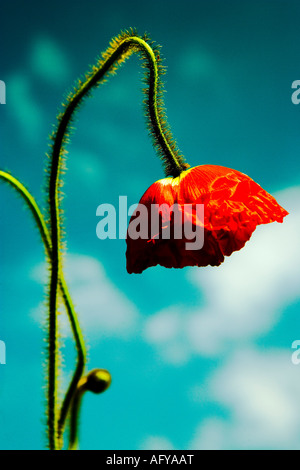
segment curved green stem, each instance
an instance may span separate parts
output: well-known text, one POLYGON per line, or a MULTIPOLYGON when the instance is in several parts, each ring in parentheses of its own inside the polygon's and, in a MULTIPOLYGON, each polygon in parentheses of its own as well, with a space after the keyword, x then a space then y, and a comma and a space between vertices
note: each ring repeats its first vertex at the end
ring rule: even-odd
POLYGON ((16 190, 20 196, 21 196, 28 207, 35 221, 38 228, 44 245, 48 256, 51 257, 51 239, 45 222, 42 214, 34 198, 33 197, 21 182, 8 173, 0 170, 0 179, 9 184, 12 188, 16 190))
POLYGON ((85 392, 89 391, 95 394, 99 394, 105 392, 109 387, 111 383, 111 376, 109 372, 105 369, 94 369, 87 374, 88 375, 82 377, 78 383, 77 388, 73 396, 73 397, 70 409, 70 426, 69 443, 68 450, 74 450, 77 448, 78 438, 78 425, 80 408, 83 396, 85 392))
POLYGON ((159 96, 160 88, 159 66, 154 51, 144 39, 137 37, 127 38, 127 42, 131 45, 136 45, 138 49, 142 51, 148 61, 149 69, 149 77, 147 80, 148 87, 147 96, 147 102, 146 113, 150 119, 151 126, 149 130, 154 140, 154 145, 157 145, 163 158, 167 162, 166 175, 167 177, 170 173, 173 177, 177 176, 188 167, 179 153, 171 135, 169 129, 166 125, 165 118, 163 114, 161 99, 159 96))
POLYGON ((63 163, 63 158, 72 120, 76 111, 85 97, 89 95, 92 89, 105 81, 107 75, 114 74, 119 65, 134 52, 140 52, 148 70, 145 78, 147 87, 144 91, 146 95, 145 103, 146 115, 149 119, 148 126, 155 147, 163 161, 165 168, 166 175, 178 176, 187 166, 173 139, 165 117, 162 102, 162 85, 160 81, 160 73, 164 72, 159 60, 155 57, 159 50, 154 50, 145 39, 138 36, 132 31, 123 33, 113 40, 103 57, 87 76, 85 81, 78 81, 78 86, 64 105, 64 111, 58 117, 58 125, 51 137, 53 142, 51 155, 48 196, 52 246, 49 313, 49 378, 48 401, 48 422, 49 444, 51 449, 56 448, 56 380, 57 358, 57 292, 61 269, 61 257, 60 253, 61 247, 61 225, 59 201, 60 173, 63 163))
MULTIPOLYGON (((75 315, 69 316, 73 333, 75 339, 77 351, 77 365, 70 384, 64 399, 62 405, 60 412, 58 423, 58 439, 61 441, 65 424, 65 423, 72 400, 72 398, 76 390, 78 383, 83 375, 86 361, 86 355, 85 346, 82 334, 76 314, 75 315)), ((71 306, 74 313, 74 308, 68 291, 65 284, 64 278, 61 278, 61 285, 62 295, 66 304, 67 305, 71 306)))
MULTIPOLYGON (((58 437, 61 439, 66 419, 72 399, 72 397, 76 390, 79 381, 83 374, 86 361, 86 356, 84 340, 73 304, 63 275, 61 274, 59 282, 59 286, 69 319, 76 344, 77 354, 77 361, 76 368, 61 408, 58 429, 58 437)), ((49 259, 51 259, 52 253, 51 238, 42 214, 34 198, 24 186, 18 180, 8 173, 0 170, 0 179, 7 183, 17 191, 21 196, 30 210, 38 228, 49 259)))
POLYGON ((76 450, 78 443, 78 425, 80 409, 83 396, 86 390, 85 391, 86 378, 82 377, 78 384, 77 389, 74 394, 71 405, 70 418, 70 430, 69 439, 68 450, 76 450))

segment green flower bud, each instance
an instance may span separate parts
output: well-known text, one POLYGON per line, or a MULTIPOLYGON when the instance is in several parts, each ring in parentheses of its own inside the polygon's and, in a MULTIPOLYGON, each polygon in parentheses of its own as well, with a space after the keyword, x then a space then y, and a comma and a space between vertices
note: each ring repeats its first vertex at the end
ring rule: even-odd
POLYGON ((108 389, 111 383, 111 376, 109 372, 105 369, 95 369, 88 373, 86 377, 85 390, 90 391, 96 394, 98 394, 102 393, 107 389, 108 389))

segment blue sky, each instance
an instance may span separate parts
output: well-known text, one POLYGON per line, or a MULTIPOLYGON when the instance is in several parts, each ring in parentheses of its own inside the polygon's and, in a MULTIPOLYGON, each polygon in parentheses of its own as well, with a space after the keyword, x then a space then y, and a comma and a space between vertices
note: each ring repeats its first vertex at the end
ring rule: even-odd
MULTIPOLYGON (((7 85, 7 104, 0 107, 0 168, 9 170, 27 186, 45 208, 45 168, 48 137, 63 97, 119 30, 135 26, 141 34, 145 31, 161 46, 167 68, 165 100, 169 121, 180 148, 191 166, 208 163, 226 166, 246 173, 277 198, 278 202, 291 213, 283 223, 259 227, 243 250, 232 255, 220 268, 150 269, 139 275, 126 274, 124 240, 99 240, 96 236, 96 209, 100 203, 117 204, 120 195, 128 195, 128 205, 136 203, 147 188, 164 174, 146 132, 142 109, 140 60, 133 56, 110 81, 96 91, 78 114, 69 152, 63 202, 67 240, 65 260, 66 275, 86 337, 89 353, 89 368, 100 367, 110 369, 113 379, 111 388, 101 396, 86 396, 81 410, 80 447, 84 449, 298 449, 300 445, 300 368, 291 363, 292 341, 300 339, 299 298, 300 160, 300 107, 291 104, 292 82, 300 78, 299 23, 299 1, 176 0, 105 3, 101 1, 69 2, 12 1, 1 4, 1 46, 0 77, 7 85)), ((21 201, 6 187, 1 186, 0 303, 0 337, 7 345, 7 365, 0 365, 0 448, 5 449, 37 449, 45 447, 44 389, 45 283, 48 279, 43 250, 36 230, 21 201)), ((63 393, 74 364, 73 342, 61 309, 61 341, 65 362, 59 384, 63 393)))

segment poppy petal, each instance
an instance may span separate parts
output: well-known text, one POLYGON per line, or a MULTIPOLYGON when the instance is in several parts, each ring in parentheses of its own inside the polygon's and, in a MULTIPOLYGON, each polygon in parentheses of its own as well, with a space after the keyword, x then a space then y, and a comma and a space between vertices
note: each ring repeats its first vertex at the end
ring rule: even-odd
POLYGON ((132 273, 140 273, 148 267, 159 265, 170 268, 182 268, 186 266, 219 266, 224 260, 224 256, 230 256, 233 252, 241 249, 250 238, 257 225, 270 223, 276 221, 281 223, 288 212, 281 207, 274 198, 248 176, 238 171, 224 167, 213 165, 203 165, 183 171, 179 177, 162 179, 152 184, 142 197, 138 207, 130 220, 129 227, 138 215, 140 205, 144 205, 147 209, 145 217, 140 219, 141 224, 145 223, 148 228, 147 237, 134 239, 127 234, 127 272, 132 273), (175 230, 181 222, 176 221, 176 217, 169 209, 173 204, 177 205, 191 225, 193 232, 200 226, 204 229, 204 243, 201 249, 196 250, 188 249, 186 245, 189 241, 184 235, 179 239, 174 236, 175 230), (156 215, 160 214, 161 227, 153 233, 153 219, 150 211, 156 211, 156 215), (196 215, 195 206, 202 203, 204 207, 204 218, 202 222, 196 215), (186 205, 191 205, 187 212, 186 205))

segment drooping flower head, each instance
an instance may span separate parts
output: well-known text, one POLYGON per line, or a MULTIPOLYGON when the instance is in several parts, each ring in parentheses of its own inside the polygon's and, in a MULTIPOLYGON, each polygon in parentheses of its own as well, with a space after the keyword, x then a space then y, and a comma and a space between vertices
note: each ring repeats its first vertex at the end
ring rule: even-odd
POLYGON ((186 266, 219 266, 224 260, 224 256, 230 256, 233 252, 241 249, 250 238, 257 225, 283 221, 288 212, 279 205, 274 198, 248 176, 236 170, 214 165, 201 165, 181 172, 179 176, 164 178, 152 184, 142 197, 136 210, 130 220, 127 235, 127 272, 132 273, 140 273, 148 267, 159 265, 169 268, 182 268, 186 266), (201 245, 191 244, 191 231, 195 239, 198 233, 202 234, 201 245), (189 224, 188 235, 185 228, 189 224), (159 220, 159 226, 153 222, 159 220), (198 207, 202 208, 202 212, 198 211, 198 207))

